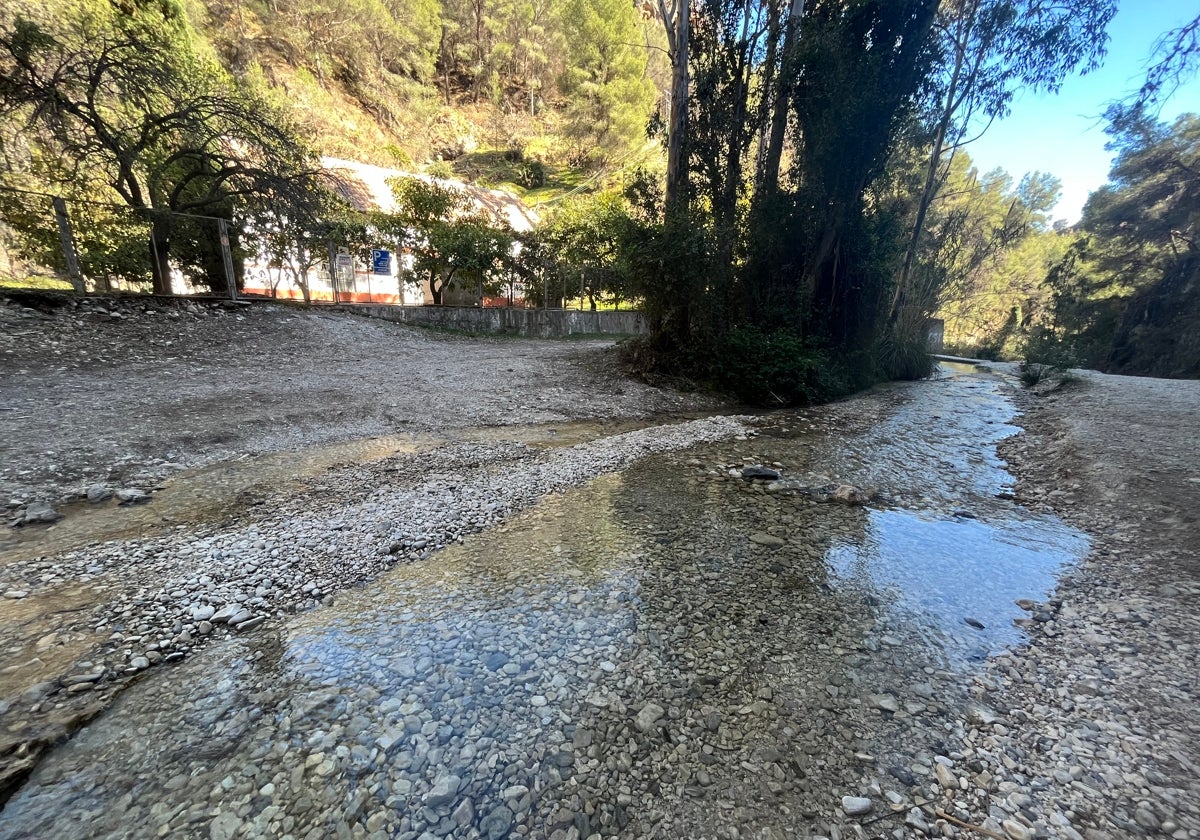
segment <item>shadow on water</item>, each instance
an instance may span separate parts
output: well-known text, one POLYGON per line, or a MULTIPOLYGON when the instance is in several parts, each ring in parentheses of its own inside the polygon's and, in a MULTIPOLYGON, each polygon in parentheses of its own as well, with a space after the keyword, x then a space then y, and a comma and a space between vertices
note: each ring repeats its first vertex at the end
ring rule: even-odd
MULTIPOLYGON (((891 748, 880 739, 891 717, 866 717, 861 696, 936 678, 937 667, 969 672, 974 658, 1018 642, 1012 600, 1046 598, 1064 564, 1083 555, 1087 541, 1055 520, 1033 516, 1004 496, 1011 483, 993 443, 1013 431, 1013 413, 993 379, 965 372, 892 392, 882 420, 851 436, 836 433, 846 414, 880 402, 878 394, 810 414, 807 434, 781 433, 658 456, 544 501, 501 526, 385 576, 265 633, 216 645, 124 692, 112 709, 47 759, 0 815, 0 838, 167 836, 420 837, 554 835, 711 836, 715 825, 798 826, 780 803, 814 814, 859 775, 855 755, 891 748), (740 463, 777 463, 791 476, 826 477, 879 489, 883 502, 868 509, 824 504, 804 494, 774 493, 729 474, 740 463)), ((908 698, 914 720, 939 706, 908 698)))

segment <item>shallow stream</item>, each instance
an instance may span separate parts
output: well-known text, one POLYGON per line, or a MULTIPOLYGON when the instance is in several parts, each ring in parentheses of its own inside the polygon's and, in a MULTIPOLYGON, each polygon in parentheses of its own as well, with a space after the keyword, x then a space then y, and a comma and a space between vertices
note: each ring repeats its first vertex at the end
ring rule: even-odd
POLYGON ((175 667, 161 668, 121 695, 114 707, 48 758, 0 814, 0 837, 238 837, 487 837, 804 837, 839 820, 838 802, 898 764, 913 774, 932 773, 932 755, 951 751, 939 722, 968 700, 969 677, 981 659, 1021 642, 1016 598, 1047 598, 1062 570, 1087 552, 1086 539, 1056 520, 1032 514, 1011 501, 1012 480, 995 454, 995 442, 1014 432, 1014 412, 994 376, 948 366, 940 377, 810 412, 769 416, 760 436, 651 458, 545 501, 509 522, 338 596, 336 603, 207 649, 175 667), (742 464, 778 464, 783 476, 811 488, 844 481, 879 492, 866 507, 840 505, 735 477, 742 464), (872 699, 886 694, 897 700, 892 710, 872 699))

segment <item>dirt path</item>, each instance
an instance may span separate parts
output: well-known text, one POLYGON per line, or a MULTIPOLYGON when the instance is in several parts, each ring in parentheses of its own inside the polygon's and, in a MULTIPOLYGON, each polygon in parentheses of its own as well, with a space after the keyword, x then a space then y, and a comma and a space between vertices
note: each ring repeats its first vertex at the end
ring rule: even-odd
POLYGON ((599 418, 636 418, 712 408, 710 402, 633 383, 613 371, 603 351, 611 340, 546 341, 442 335, 349 315, 268 304, 242 307, 132 299, 89 300, 31 307, 0 297, 0 501, 13 509, 30 500, 59 501, 93 483, 121 486, 151 483, 173 472, 253 453, 292 450, 302 446, 401 433, 599 418))

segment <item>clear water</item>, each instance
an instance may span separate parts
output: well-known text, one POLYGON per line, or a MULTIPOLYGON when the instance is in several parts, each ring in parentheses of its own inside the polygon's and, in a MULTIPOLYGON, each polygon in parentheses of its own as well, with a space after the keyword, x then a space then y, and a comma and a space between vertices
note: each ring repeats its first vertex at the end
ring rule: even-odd
POLYGON ((384 837, 549 837, 559 830, 636 837, 710 836, 720 824, 805 836, 797 814, 827 811, 834 790, 858 778, 849 756, 856 750, 901 749, 861 718, 858 694, 928 679, 930 662, 949 673, 969 671, 981 657, 1021 641, 1013 599, 1046 597, 1062 570, 1085 553, 1087 539, 1053 519, 1031 515, 1004 496, 1013 483, 995 452, 994 442, 1013 432, 1013 411, 993 378, 951 369, 942 379, 891 390, 861 405, 885 405, 884 419, 859 435, 836 432, 858 402, 802 415, 775 415, 764 437, 654 458, 549 499, 503 526, 339 596, 335 604, 206 650, 177 667, 158 669, 43 764, 0 814, 0 838, 201 836, 384 837), (783 462, 786 475, 822 477, 878 489, 879 503, 855 509, 773 493, 724 476, 729 464, 783 462), (820 758, 820 777, 793 776, 781 754, 820 758), (642 730, 634 720, 649 701, 663 707, 663 718, 642 730), (782 536, 785 547, 767 550, 748 538, 765 530, 782 536), (763 798, 763 780, 777 777, 779 790, 763 798))

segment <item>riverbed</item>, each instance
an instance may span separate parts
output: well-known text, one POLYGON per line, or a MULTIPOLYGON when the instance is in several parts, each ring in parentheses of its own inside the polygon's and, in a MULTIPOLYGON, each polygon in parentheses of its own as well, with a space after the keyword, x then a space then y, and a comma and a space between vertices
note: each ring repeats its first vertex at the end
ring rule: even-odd
POLYGON ((466 533, 312 609, 205 646, 173 666, 154 668, 68 743, 52 752, 0 814, 0 837, 484 837, 488 838, 918 836, 953 833, 980 821, 1012 838, 1040 830, 1018 800, 995 811, 989 747, 982 741, 1007 725, 988 697, 988 664, 1020 648, 1032 623, 1054 617, 1054 588, 1088 553, 1089 539, 1053 516, 1019 506, 996 444, 1015 432, 1015 410, 996 374, 949 365, 934 380, 887 388, 828 408, 765 416, 689 446, 665 448, 541 495, 477 533, 466 533), (839 504, 837 487, 854 486, 866 504, 839 504), (774 470, 779 478, 746 479, 746 466, 774 470))

